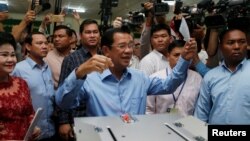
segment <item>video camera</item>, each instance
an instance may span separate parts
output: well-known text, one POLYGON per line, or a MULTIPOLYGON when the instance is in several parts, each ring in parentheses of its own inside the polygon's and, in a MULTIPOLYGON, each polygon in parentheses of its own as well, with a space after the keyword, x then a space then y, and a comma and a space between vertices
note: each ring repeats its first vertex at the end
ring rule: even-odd
POLYGON ((192 30, 197 28, 197 24, 201 26, 203 26, 205 23, 205 13, 210 7, 210 6, 212 3, 205 2, 208 0, 204 0, 198 3, 197 6, 183 6, 183 2, 181 0, 177 0, 175 6, 174 14, 178 14, 183 13, 188 14, 184 16, 188 25, 190 32, 192 32, 192 30))
POLYGON ((130 11, 129 13, 129 17, 128 19, 124 19, 122 22, 123 27, 124 26, 126 26, 132 31, 137 31, 137 29, 141 27, 141 26, 144 22, 144 14, 139 11, 133 12, 130 11))
POLYGON ((35 10, 36 14, 40 13, 41 12, 47 10, 51 8, 51 3, 50 5, 49 0, 32 0, 31 9, 31 10, 35 10), (36 6, 36 1, 39 1, 39 4, 37 5, 36 6))
MULTIPOLYGON (((168 14, 169 10, 170 9, 168 4, 167 3, 163 3, 162 0, 154 0, 152 1, 154 5, 154 6, 151 12, 156 16, 160 16, 163 15, 168 14)), ((144 7, 144 3, 142 3, 141 6, 144 7)), ((148 12, 147 10, 143 10, 145 11, 145 15, 147 11, 148 12)))
POLYGON ((216 15, 207 16, 205 20, 205 23, 207 27, 220 27, 224 26, 233 27, 241 27, 250 30, 250 29, 248 26, 250 23, 250 1, 248 0, 220 0, 217 4, 213 6, 213 10, 215 14, 216 15))

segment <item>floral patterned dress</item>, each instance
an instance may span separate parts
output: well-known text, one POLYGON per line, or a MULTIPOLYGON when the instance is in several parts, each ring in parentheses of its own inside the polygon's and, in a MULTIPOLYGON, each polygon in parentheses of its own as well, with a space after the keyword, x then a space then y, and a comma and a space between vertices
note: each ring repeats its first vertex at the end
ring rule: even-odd
POLYGON ((26 82, 22 79, 18 77, 13 77, 9 76, 9 82, 1 83, 0 84, 0 140, 23 140, 23 139, 32 119, 34 115, 34 111, 32 106, 30 94, 28 86, 26 82))

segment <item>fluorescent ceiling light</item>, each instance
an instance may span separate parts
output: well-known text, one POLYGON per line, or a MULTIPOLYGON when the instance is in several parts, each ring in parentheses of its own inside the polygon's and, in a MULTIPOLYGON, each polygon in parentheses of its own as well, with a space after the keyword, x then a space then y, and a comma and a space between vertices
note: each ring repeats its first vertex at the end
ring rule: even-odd
POLYGON ((87 11, 83 8, 76 8, 75 10, 79 13, 85 13, 87 11))
POLYGON ((4 4, 8 5, 8 1, 6 0, 0 0, 0 4, 4 4))
POLYGON ((175 5, 175 0, 162 0, 163 3, 166 3, 171 6, 175 5))
POLYGON ((85 8, 81 7, 77 7, 67 6, 69 7, 65 6, 69 9, 72 9, 77 11, 79 13, 85 13, 86 12, 85 8))

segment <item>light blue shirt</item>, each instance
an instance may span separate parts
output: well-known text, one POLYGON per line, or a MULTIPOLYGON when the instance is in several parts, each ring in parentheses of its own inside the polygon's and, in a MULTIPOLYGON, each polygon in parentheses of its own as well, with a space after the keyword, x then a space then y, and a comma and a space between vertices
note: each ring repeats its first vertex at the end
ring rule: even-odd
POLYGON ((206 73, 211 69, 207 67, 203 62, 199 61, 195 66, 196 71, 203 77, 204 77, 206 73))
POLYGON ((211 124, 250 124, 250 62, 245 59, 237 66, 236 71, 231 72, 226 66, 224 62, 219 66, 209 71, 205 76, 200 91, 200 95, 196 107, 195 112, 195 116, 202 120, 211 124))
POLYGON ((39 139, 47 138, 50 137, 55 134, 54 122, 52 121, 51 117, 54 109, 53 106, 53 102, 52 102, 54 95, 54 91, 52 75, 51 71, 48 66, 49 65, 45 64, 42 66, 39 65, 30 58, 28 56, 28 58, 18 63, 17 64, 12 74, 14 76, 18 76, 23 78, 28 84, 30 91, 32 100, 32 104, 35 111, 36 110, 41 106, 44 110, 42 116, 38 124, 38 125, 41 130, 41 135, 39 139))
POLYGON ((172 75, 166 79, 150 78, 142 72, 138 70, 129 68, 125 69, 125 71, 121 79, 117 80, 112 74, 109 69, 105 70, 102 74, 95 72, 88 74, 85 80, 77 80, 76 77, 75 70, 66 78, 64 82, 57 91, 56 97, 56 101, 59 106, 64 109, 74 108, 79 105, 79 101, 83 100, 87 100, 87 116, 108 116, 121 115, 125 113, 136 114, 145 114, 146 106, 146 100, 147 94, 170 93, 176 90, 176 89, 183 81, 186 76, 187 69, 190 63, 181 58, 180 58, 179 62, 174 69, 172 75))

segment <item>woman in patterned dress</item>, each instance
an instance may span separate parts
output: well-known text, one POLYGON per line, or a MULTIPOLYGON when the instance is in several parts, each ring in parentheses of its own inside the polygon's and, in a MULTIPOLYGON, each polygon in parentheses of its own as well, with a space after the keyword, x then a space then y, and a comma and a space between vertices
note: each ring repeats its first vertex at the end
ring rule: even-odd
MULTIPOLYGON (((34 115, 34 111, 32 106, 31 99, 28 86, 26 82, 22 79, 18 77, 13 77, 9 75, 13 70, 17 61, 15 54, 16 43, 12 35, 8 33, 4 32, 0 32, 0 140, 23 140, 26 132, 34 115)), ((34 140, 39 134, 39 129, 35 129, 33 134, 34 140)))

